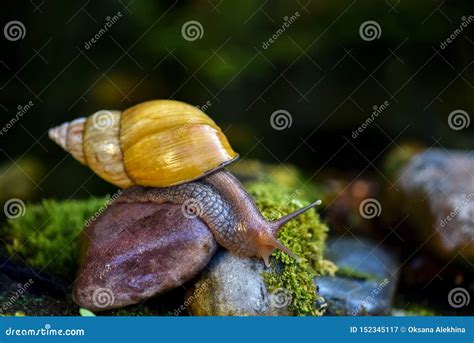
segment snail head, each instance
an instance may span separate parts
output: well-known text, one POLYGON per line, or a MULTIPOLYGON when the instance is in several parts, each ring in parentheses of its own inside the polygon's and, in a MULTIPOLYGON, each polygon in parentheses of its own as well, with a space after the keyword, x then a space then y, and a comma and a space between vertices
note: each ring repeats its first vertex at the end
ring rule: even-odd
POLYGON ((299 259, 291 250, 278 241, 276 237, 278 233, 285 224, 312 208, 321 204, 321 200, 317 200, 309 205, 297 210, 274 221, 267 221, 259 225, 264 225, 265 227, 258 230, 254 230, 256 237, 254 238, 255 242, 255 250, 256 255, 264 260, 266 266, 269 267, 269 258, 275 248, 284 252, 297 260, 299 259))

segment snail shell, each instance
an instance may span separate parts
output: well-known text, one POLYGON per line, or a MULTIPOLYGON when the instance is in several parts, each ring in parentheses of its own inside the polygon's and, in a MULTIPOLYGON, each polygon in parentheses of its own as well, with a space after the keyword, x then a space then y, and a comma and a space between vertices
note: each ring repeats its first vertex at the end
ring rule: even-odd
POLYGON ((186 103, 170 100, 153 100, 136 105, 124 111, 99 111, 90 117, 77 119, 49 130, 49 137, 72 155, 75 159, 91 168, 94 172, 105 180, 121 188, 128 188, 135 185, 157 187, 166 187, 198 179, 234 161, 238 156, 233 150, 224 134, 214 121, 197 108, 186 103))

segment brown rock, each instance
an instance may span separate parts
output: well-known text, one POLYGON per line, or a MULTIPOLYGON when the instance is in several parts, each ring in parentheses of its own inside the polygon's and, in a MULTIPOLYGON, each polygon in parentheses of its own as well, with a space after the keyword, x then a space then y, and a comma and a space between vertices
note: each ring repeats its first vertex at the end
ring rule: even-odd
POLYGON ((80 243, 80 269, 74 286, 73 295, 74 300, 78 305, 95 311, 116 308, 140 302, 148 298, 162 293, 181 285, 195 276, 206 266, 218 247, 208 227, 199 218, 187 218, 182 214, 181 206, 169 204, 158 205, 150 203, 139 203, 135 204, 117 203, 110 206, 88 227, 83 231, 80 243))
POLYGON ((416 230, 416 236, 422 239, 423 244, 427 242, 433 252, 444 258, 463 257, 467 260, 474 261, 474 154, 469 152, 433 149, 418 154, 411 158, 401 172, 397 185, 401 192, 400 206, 408 216, 408 220, 416 230))

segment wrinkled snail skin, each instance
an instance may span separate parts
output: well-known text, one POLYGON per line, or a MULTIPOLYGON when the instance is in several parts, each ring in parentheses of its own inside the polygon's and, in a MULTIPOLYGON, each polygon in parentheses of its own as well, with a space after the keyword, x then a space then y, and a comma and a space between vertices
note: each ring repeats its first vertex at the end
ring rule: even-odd
POLYGON ((237 253, 243 254, 242 247, 246 247, 246 235, 241 231, 235 230, 238 225, 238 218, 234 215, 231 204, 212 185, 202 181, 197 181, 165 188, 147 187, 135 187, 125 190, 120 198, 117 199, 117 203, 125 202, 130 203, 144 203, 151 202, 157 204, 170 203, 182 205, 182 211, 185 216, 199 217, 209 228, 217 242, 224 247, 237 253))
POLYGON ((276 238, 278 231, 287 221, 277 222, 268 222, 261 214, 254 201, 241 184, 230 172, 223 170, 214 173, 205 178, 204 181, 213 185, 228 202, 230 204, 233 214, 236 218, 236 222, 231 232, 242 232, 245 236, 245 245, 240 242, 229 247, 229 250, 249 256, 258 257, 263 259, 267 265, 269 256, 275 248, 279 249, 294 257, 291 251, 280 243, 276 238))
POLYGON ((200 219, 207 224, 215 239, 219 244, 238 255, 262 258, 268 266, 270 253, 276 248, 294 257, 290 250, 276 239, 277 232, 285 223, 320 203, 316 202, 272 222, 267 221, 258 210, 254 202, 237 179, 222 168, 237 159, 238 155, 232 148, 224 134, 213 120, 197 108, 182 102, 170 100, 151 100, 122 111, 100 111, 86 118, 80 118, 51 129, 48 136, 79 161, 105 180, 121 188, 125 188, 124 195, 116 201, 123 202, 153 202, 158 204, 169 203, 179 204, 193 208, 200 219), (105 116, 107 125, 100 125, 99 116, 105 116))
POLYGON ((189 207, 193 214, 201 219, 208 226, 214 237, 219 244, 233 253, 241 256, 262 258, 267 266, 269 265, 269 257, 275 248, 279 249, 294 257, 290 250, 281 244, 275 237, 280 227, 294 217, 311 208, 314 204, 274 222, 268 222, 259 212, 254 202, 237 179, 227 171, 220 170, 200 180, 166 188, 135 187, 125 190, 117 202, 126 202, 130 203, 151 202, 158 204, 171 203, 183 205, 183 212, 186 211, 185 205, 189 207))

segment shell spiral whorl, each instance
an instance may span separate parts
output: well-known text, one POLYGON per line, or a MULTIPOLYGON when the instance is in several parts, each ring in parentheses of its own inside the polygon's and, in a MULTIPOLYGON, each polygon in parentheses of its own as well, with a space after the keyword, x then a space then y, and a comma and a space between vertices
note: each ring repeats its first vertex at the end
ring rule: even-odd
POLYGON ((122 188, 126 188, 136 185, 144 186, 165 187, 182 183, 197 179, 235 160, 238 156, 233 150, 221 130, 214 121, 196 107, 181 102, 169 100, 153 100, 136 105, 124 111, 99 111, 87 118, 80 118, 52 129, 49 132, 50 138, 67 151, 80 162, 88 166, 98 175, 107 181, 122 188), (107 117, 106 126, 99 117, 107 117))

